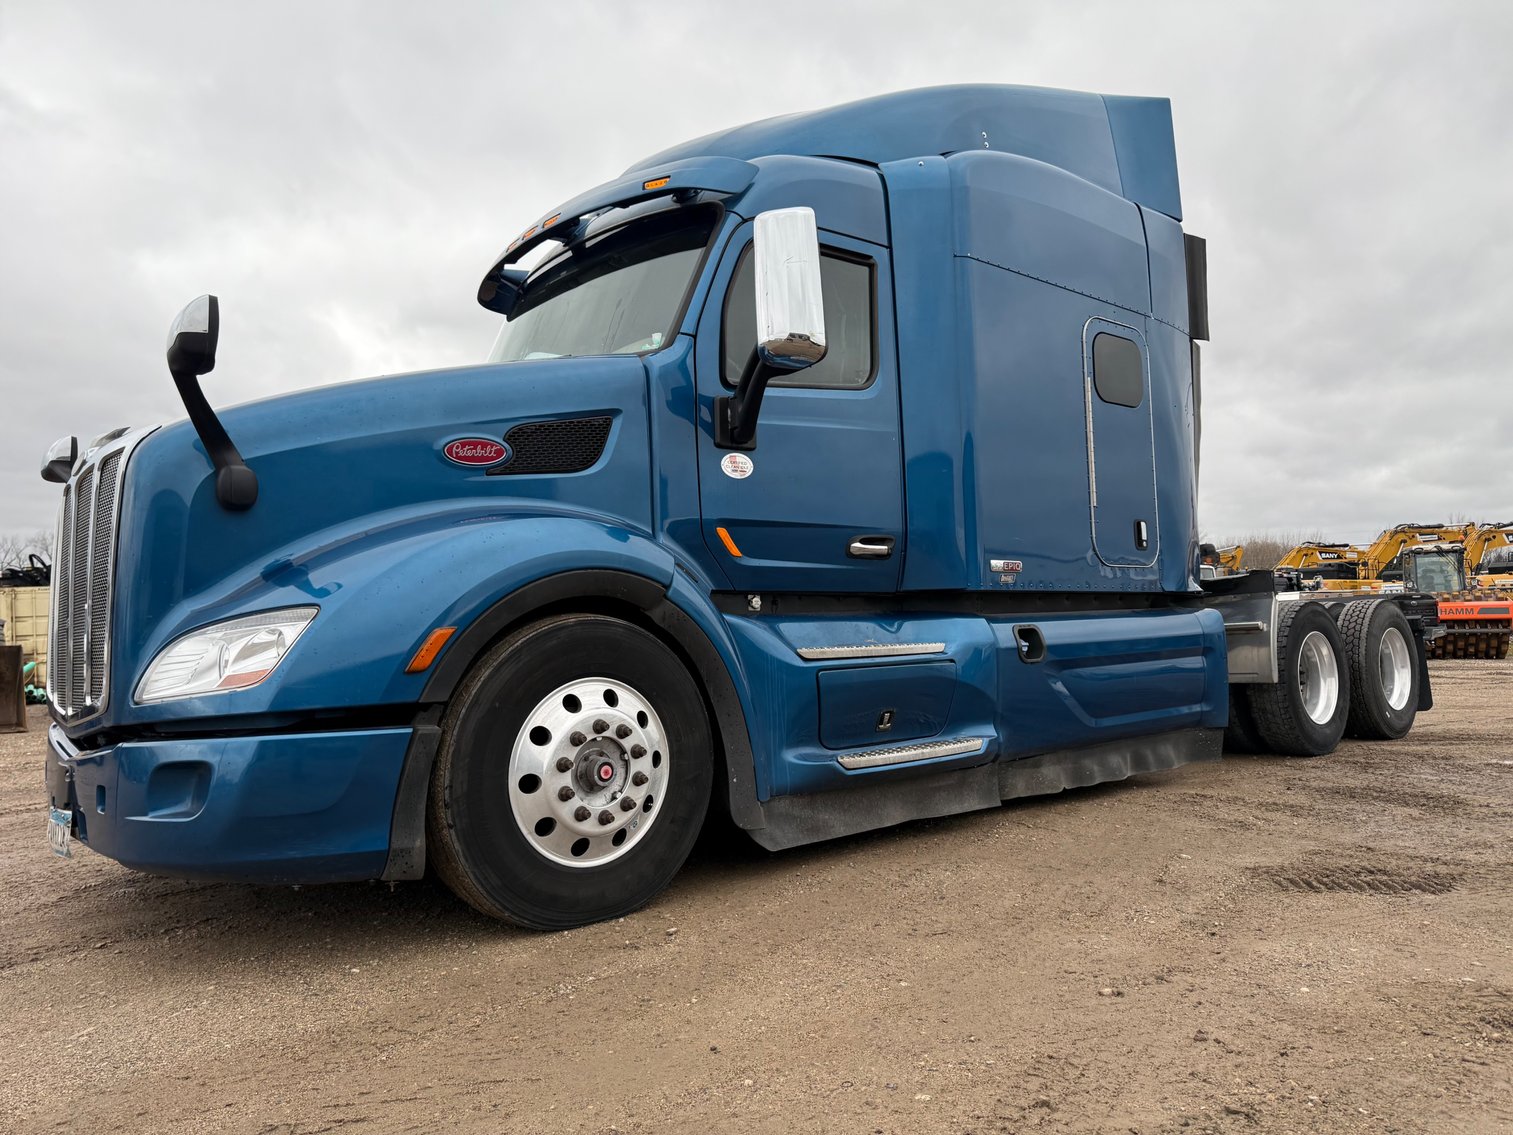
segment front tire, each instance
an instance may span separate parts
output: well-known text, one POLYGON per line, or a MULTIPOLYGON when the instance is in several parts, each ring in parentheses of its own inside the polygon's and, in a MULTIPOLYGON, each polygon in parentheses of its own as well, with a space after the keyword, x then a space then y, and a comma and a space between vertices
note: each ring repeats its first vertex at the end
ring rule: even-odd
POLYGON ((1249 693, 1257 731, 1270 751, 1279 755, 1318 757, 1334 751, 1345 731, 1350 701, 1350 675, 1339 631, 1327 610, 1319 602, 1299 601, 1283 610, 1279 617, 1277 640, 1279 679, 1275 685, 1253 685, 1249 693))
POLYGON ((690 853, 706 813, 713 776, 712 738, 700 691, 678 656, 656 637, 622 620, 596 615, 564 615, 513 633, 475 664, 446 713, 428 801, 427 843, 437 873, 457 895, 485 914, 533 929, 559 930, 620 916, 644 906, 669 883, 690 853))

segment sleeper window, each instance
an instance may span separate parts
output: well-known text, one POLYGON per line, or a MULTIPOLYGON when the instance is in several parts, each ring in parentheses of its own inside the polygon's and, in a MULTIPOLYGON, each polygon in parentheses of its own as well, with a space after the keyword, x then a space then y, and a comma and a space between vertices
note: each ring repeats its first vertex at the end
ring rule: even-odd
POLYGON ((1095 390, 1100 399, 1108 403, 1134 408, 1142 404, 1144 392, 1144 382, 1142 356, 1139 345, 1132 340, 1108 333, 1099 333, 1093 339, 1093 370, 1095 390))
MULTIPOLYGON (((821 276, 827 346, 825 358, 807 369, 773 379, 770 385, 854 389, 870 384, 874 369, 873 315, 873 268, 871 262, 850 258, 822 249, 821 276)), ((740 259, 726 296, 723 325, 723 380, 729 387, 737 384, 756 342, 753 252, 749 246, 740 259)))

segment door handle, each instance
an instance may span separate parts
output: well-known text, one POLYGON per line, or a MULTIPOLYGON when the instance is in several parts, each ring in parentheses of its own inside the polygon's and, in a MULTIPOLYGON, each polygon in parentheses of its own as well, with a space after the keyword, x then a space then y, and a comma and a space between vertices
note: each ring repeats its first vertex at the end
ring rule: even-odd
POLYGON ((891 556, 895 541, 891 536, 867 536, 855 536, 848 545, 848 556, 854 558, 887 558, 891 556))

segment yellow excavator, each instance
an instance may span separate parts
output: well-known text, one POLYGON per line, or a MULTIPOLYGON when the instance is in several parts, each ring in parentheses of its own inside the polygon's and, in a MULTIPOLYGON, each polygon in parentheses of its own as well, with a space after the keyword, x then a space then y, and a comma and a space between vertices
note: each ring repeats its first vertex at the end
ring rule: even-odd
POLYGON ((1468 570, 1475 588, 1496 591, 1513 591, 1513 522, 1476 526, 1466 541, 1468 570))
MULTIPOLYGON (((1513 596, 1482 588, 1467 590, 1467 545, 1480 530, 1474 525, 1432 524, 1403 524, 1382 532, 1369 547, 1308 541, 1293 548, 1278 562, 1277 572, 1297 573, 1301 585, 1311 590, 1350 591, 1406 590, 1440 595, 1439 616, 1446 633, 1428 645, 1430 658, 1506 658, 1513 635, 1513 596)), ((1496 543, 1493 534, 1477 547, 1496 543)), ((1487 526, 1490 530, 1511 526, 1487 526)))
POLYGON ((1243 569, 1244 545, 1238 544, 1219 548, 1209 543, 1200 544, 1200 559, 1201 577, 1205 579, 1217 578, 1241 574, 1243 569))
POLYGON ((1310 589, 1337 590, 1360 590, 1362 549, 1349 544, 1308 541, 1293 547, 1277 563, 1274 570, 1278 572, 1297 572, 1311 583, 1317 581, 1317 586, 1310 589))

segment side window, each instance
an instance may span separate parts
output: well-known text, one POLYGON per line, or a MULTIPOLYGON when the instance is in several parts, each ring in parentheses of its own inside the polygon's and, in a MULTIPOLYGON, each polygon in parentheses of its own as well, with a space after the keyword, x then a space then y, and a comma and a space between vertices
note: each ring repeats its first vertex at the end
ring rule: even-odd
MULTIPOLYGON (((772 379, 771 386, 859 389, 869 385, 874 375, 874 264, 869 260, 851 257, 832 250, 821 250, 821 276, 828 350, 821 362, 791 376, 772 379)), ((753 252, 749 245, 741 256, 726 295, 722 324, 722 379, 730 387, 737 385, 756 341, 753 252)))
POLYGON ((1138 344, 1129 339, 1109 333, 1098 333, 1094 338, 1092 351, 1094 387, 1099 398, 1108 403, 1134 408, 1142 404, 1144 392, 1144 379, 1141 350, 1138 344))

